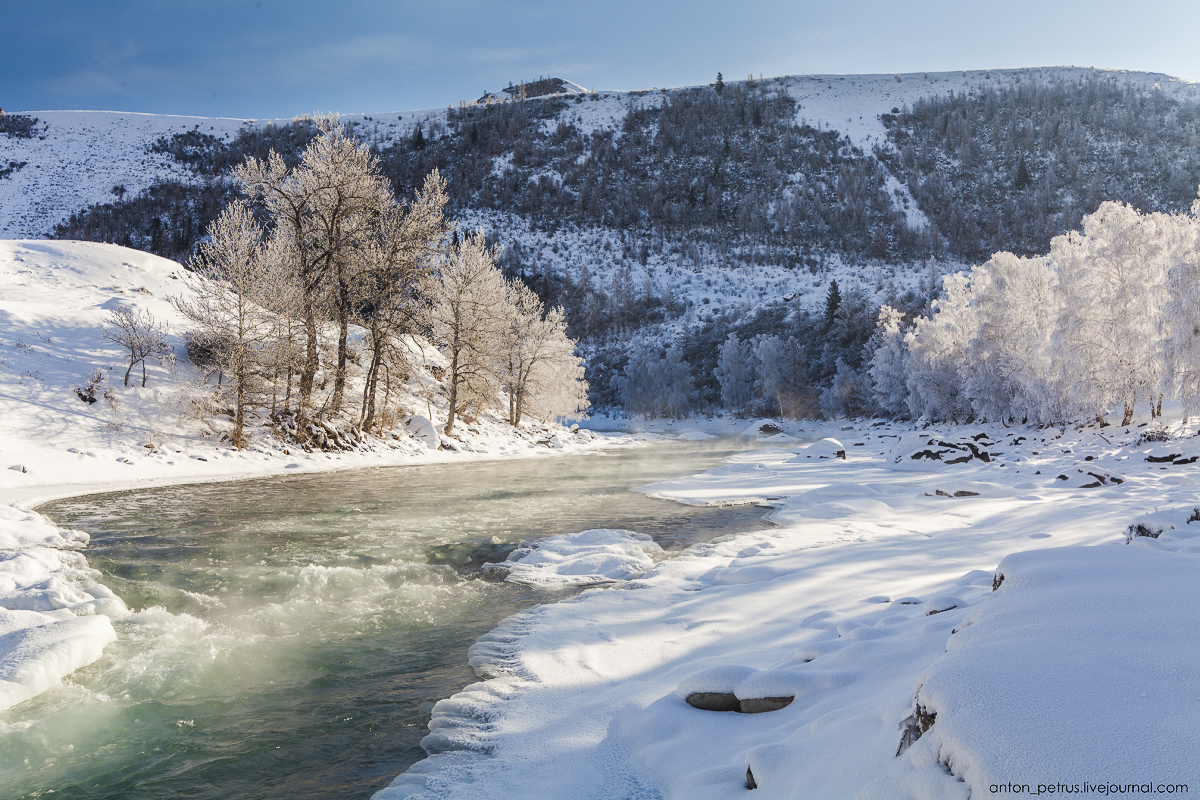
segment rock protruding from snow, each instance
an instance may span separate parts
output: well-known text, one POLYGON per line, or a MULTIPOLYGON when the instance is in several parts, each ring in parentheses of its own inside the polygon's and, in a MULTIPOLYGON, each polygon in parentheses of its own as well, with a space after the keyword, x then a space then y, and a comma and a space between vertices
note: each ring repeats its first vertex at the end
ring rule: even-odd
POLYGON ((895 463, 912 462, 932 462, 950 465, 959 465, 977 462, 990 463, 993 459, 994 454, 989 451, 994 442, 981 435, 976 437, 953 438, 945 437, 930 437, 927 441, 911 450, 903 451, 895 458, 895 463))
POLYGON ((652 568, 664 551, 648 534, 616 529, 593 529, 575 533, 552 537, 523 545, 515 550, 504 563, 486 566, 487 571, 503 573, 506 581, 534 586, 562 587, 598 584, 632 579, 640 576, 652 568))
POLYGON ((1095 488, 1117 486, 1125 482, 1123 477, 1109 472, 1097 469, 1087 469, 1077 468, 1058 474, 1055 479, 1055 486, 1062 488, 1095 488))

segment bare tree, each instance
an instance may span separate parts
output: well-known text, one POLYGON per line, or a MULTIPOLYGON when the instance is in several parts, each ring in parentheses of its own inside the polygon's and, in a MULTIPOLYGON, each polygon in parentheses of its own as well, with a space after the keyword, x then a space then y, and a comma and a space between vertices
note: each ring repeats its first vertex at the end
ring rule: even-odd
POLYGON ((586 410, 588 403, 581 359, 575 354, 576 341, 566 336, 566 321, 561 307, 546 310, 540 298, 520 280, 508 281, 504 317, 497 343, 497 376, 508 397, 508 422, 516 428, 526 412, 531 410, 544 421, 552 417, 567 417, 586 410))
POLYGON ((361 423, 368 431, 375 422, 377 392, 382 379, 386 394, 394 379, 406 378, 408 364, 404 336, 421 332, 429 323, 429 298, 433 290, 431 271, 433 259, 442 252, 449 225, 443 213, 447 198, 445 181, 435 169, 426 179, 424 186, 411 204, 390 206, 381 213, 371 239, 361 251, 355 290, 356 307, 360 310, 359 319, 368 332, 370 357, 363 389, 361 423))
POLYGON ((281 156, 274 152, 264 161, 251 158, 233 174, 251 200, 261 201, 274 219, 276 227, 291 243, 296 270, 301 280, 306 343, 299 387, 302 407, 309 406, 318 365, 318 323, 323 299, 330 299, 339 332, 334 388, 330 408, 335 411, 342 406, 348 356, 348 328, 351 316, 355 252, 367 242, 380 214, 392 201, 391 186, 380 170, 378 160, 366 147, 352 138, 334 116, 317 119, 320 134, 310 143, 296 169, 289 171, 281 156))
POLYGON ((450 364, 445 376, 449 405, 445 434, 452 435, 455 419, 471 404, 483 405, 496 396, 494 370, 496 345, 501 328, 507 288, 505 280, 496 265, 498 250, 488 245, 481 229, 465 237, 438 266, 434 300, 431 311, 431 331, 435 342, 449 358, 450 364))
POLYGON ((128 365, 123 384, 127 386, 133 368, 140 363, 142 370, 141 387, 146 387, 147 378, 145 362, 147 358, 165 358, 170 351, 165 342, 168 328, 166 324, 158 322, 148 311, 121 304, 110 310, 106 322, 102 327, 102 338, 123 348, 128 365))
POLYGON ((243 201, 233 201, 209 227, 209 240, 203 243, 192 263, 195 276, 186 278, 193 295, 191 299, 173 298, 174 304, 197 328, 204 340, 212 343, 214 360, 230 379, 234 424, 230 441, 240 449, 246 445, 245 427, 247 412, 254 403, 254 395, 262 378, 265 346, 276 330, 277 316, 268 307, 271 298, 278 294, 277 287, 285 283, 266 257, 267 248, 263 230, 257 225, 248 206, 243 201))

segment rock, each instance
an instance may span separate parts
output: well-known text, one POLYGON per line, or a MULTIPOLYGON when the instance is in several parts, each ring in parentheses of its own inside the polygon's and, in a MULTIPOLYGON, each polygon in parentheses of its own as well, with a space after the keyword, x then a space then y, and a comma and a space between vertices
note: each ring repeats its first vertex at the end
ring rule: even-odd
POLYGON ((987 449, 993 442, 985 440, 959 439, 931 439, 922 447, 918 447, 906 456, 902 455, 895 460, 899 462, 905 460, 922 460, 939 461, 950 465, 967 463, 975 460, 990 463, 994 454, 987 449))
POLYGON ((1085 471, 1081 469, 1076 469, 1074 474, 1069 473, 1056 475, 1056 481, 1063 481, 1067 488, 1097 488, 1105 486, 1114 486, 1124 483, 1124 478, 1114 474, 1101 471, 1085 471))
POLYGON ((746 774, 746 788, 750 790, 756 789, 758 786, 752 773, 751 768, 747 765, 746 774))
POLYGON ((741 711, 740 702, 732 692, 695 692, 688 695, 685 699, 689 705, 700 710, 724 712, 729 711, 741 711))
POLYGON ((979 496, 979 493, 970 491, 962 490, 956 490, 953 495, 955 497, 962 497, 979 496))
POLYGON ((772 697, 741 699, 738 710, 740 713, 751 714, 763 713, 781 709, 791 704, 794 700, 794 696, 783 696, 781 697, 772 697))
POLYGON ((901 755, 926 732, 935 724, 937 714, 918 703, 912 714, 900 723, 902 735, 896 754, 897 757, 901 755))
POLYGON ((925 616, 931 616, 963 606, 964 602, 959 597, 951 595, 944 595, 933 598, 924 605, 925 616))
POLYGON ((1145 461, 1152 463, 1163 463, 1174 462, 1182 457, 1182 453, 1178 447, 1165 446, 1165 447, 1155 448, 1147 454, 1145 461))
POLYGON ((1126 544, 1132 543, 1135 538, 1141 537, 1154 539, 1158 539, 1165 531, 1174 529, 1173 525, 1162 523, 1145 522, 1132 524, 1128 526, 1125 533, 1126 537, 1126 544))

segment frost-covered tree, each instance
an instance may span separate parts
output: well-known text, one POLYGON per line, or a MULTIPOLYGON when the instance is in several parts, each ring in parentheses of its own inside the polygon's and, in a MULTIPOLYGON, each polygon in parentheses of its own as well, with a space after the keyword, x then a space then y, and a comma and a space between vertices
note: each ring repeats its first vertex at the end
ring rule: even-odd
POLYGON ((1061 311, 1057 274, 1045 257, 1024 258, 1002 251, 971 271, 972 307, 977 328, 967 349, 961 371, 964 377, 964 389, 975 413, 990 420, 1033 419, 1046 422, 1063 420, 1069 411, 1061 404, 1061 388, 1058 384, 1052 359, 1052 336, 1061 311))
POLYGON ((319 364, 318 327, 326 308, 331 309, 339 330, 332 409, 337 411, 343 401, 348 353, 348 327, 353 309, 356 253, 369 239, 379 214, 391 204, 391 184, 382 174, 378 160, 365 145, 353 138, 333 116, 317 120, 319 134, 309 143, 295 169, 289 169, 282 156, 273 150, 266 160, 250 158, 232 174, 248 197, 265 205, 276 227, 294 247, 294 260, 303 292, 303 312, 306 336, 304 364, 300 376, 301 403, 308 405, 319 364))
POLYGON ((745 415, 754 397, 754 386, 755 360, 752 344, 748 342, 742 343, 735 333, 730 333, 718 352, 717 366, 715 374, 720 384, 722 402, 725 408, 735 412, 739 416, 745 415))
POLYGON ((494 401, 498 392, 494 370, 497 346, 502 334, 508 289, 504 278, 496 264, 498 250, 487 243, 484 232, 480 229, 463 238, 437 266, 431 317, 431 331, 435 344, 441 348, 450 363, 445 376, 448 400, 448 412, 445 434, 452 434, 456 419, 473 405, 478 411, 494 401))
POLYGON ((140 363, 142 374, 141 386, 145 388, 147 380, 145 361, 149 358, 163 359, 171 352, 165 342, 167 326, 155 319, 149 311, 122 304, 110 309, 105 323, 101 328, 102 338, 119 346, 123 351, 127 365, 123 384, 128 387, 131 370, 140 363))
POLYGON ((764 335, 757 338, 752 345, 752 351, 755 358, 758 378, 757 387, 767 413, 783 416, 787 413, 784 406, 789 405, 787 400, 792 388, 790 380, 793 366, 790 356, 789 343, 777 335, 764 335))
POLYGON ((952 420, 969 416, 971 411, 959 369, 965 360, 967 351, 976 328, 973 310, 970 306, 970 287, 968 277, 957 273, 943 277, 944 296, 933 302, 933 316, 919 318, 905 340, 909 351, 908 402, 910 413, 917 418, 952 420))
POLYGON ((367 238, 359 248, 352 295, 356 319, 367 331, 368 363, 363 385, 361 423, 368 431, 375 425, 379 390, 382 384, 386 398, 394 385, 408 378, 409 354, 406 345, 412 335, 423 332, 428 323, 429 297, 433 291, 432 269, 444 246, 449 226, 444 214, 447 198, 445 181, 435 169, 427 178, 422 189, 410 204, 388 203, 380 212, 367 238))
POLYGON ((885 304, 880 308, 876 329, 868 345, 871 356, 868 363, 867 376, 869 380, 872 398, 876 406, 889 416, 902 417, 908 413, 907 394, 907 349, 903 324, 903 313, 885 304))
POLYGON ((871 408, 871 393, 868 379, 864 374, 850 366, 843 359, 837 359, 834 377, 830 386, 823 391, 820 398, 820 406, 823 414, 828 418, 847 417, 857 417, 869 413, 871 408))
POLYGON ((508 396, 507 420, 516 428, 525 414, 530 411, 544 421, 553 418, 568 418, 584 412, 588 405, 582 360, 575 354, 576 341, 566 335, 566 321, 561 307, 546 310, 537 295, 519 279, 509 281, 503 320, 498 339, 496 372, 501 387, 508 396))
POLYGON ((1068 396, 1079 411, 1101 417, 1114 402, 1123 406, 1123 426, 1131 422, 1136 400, 1144 398, 1153 404, 1162 378, 1162 368, 1159 324, 1166 297, 1166 274, 1171 264, 1165 243, 1172 220, 1165 214, 1142 215, 1129 206, 1108 202, 1083 220, 1083 232, 1057 237, 1051 243, 1050 257, 1056 269, 1061 290, 1062 306, 1054 339, 1054 348, 1068 396))
POLYGON ((1163 321, 1163 358, 1167 377, 1163 389, 1181 399, 1185 421, 1200 408, 1200 199, 1192 205, 1191 215, 1175 217, 1169 229, 1169 239, 1166 248, 1170 262, 1167 279, 1168 299, 1164 306, 1163 321))
POLYGON ((619 380, 620 394, 626 409, 652 418, 661 416, 680 417, 690 411, 693 382, 690 366, 684 358, 681 349, 674 345, 669 346, 664 353, 657 345, 646 342, 642 342, 632 348, 623 374, 619 380))
POLYGON ((285 279, 272 271, 272 263, 266 258, 267 248, 263 231, 244 202, 234 200, 210 226, 208 241, 204 242, 191 264, 193 275, 186 279, 192 296, 173 298, 174 304, 211 348, 213 359, 229 380, 234 425, 229 437, 236 448, 243 448, 247 442, 245 431, 247 412, 252 406, 262 378, 265 344, 275 333, 277 318, 268 305, 285 279))

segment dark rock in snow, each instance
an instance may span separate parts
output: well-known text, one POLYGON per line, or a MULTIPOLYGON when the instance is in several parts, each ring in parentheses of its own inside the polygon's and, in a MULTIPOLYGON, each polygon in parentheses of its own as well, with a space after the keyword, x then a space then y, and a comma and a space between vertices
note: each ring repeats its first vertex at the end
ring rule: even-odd
POLYGON ((740 711, 740 700, 731 692, 695 692, 686 696, 686 702, 693 707, 701 710, 722 712, 729 711, 740 711))
POLYGON ((773 697, 742 699, 740 703, 739 711, 744 714, 753 714, 769 712, 781 709, 791 704, 794 700, 794 696, 784 696, 780 697, 773 697))
POLYGON ((912 714, 900 723, 902 735, 896 754, 897 757, 901 755, 926 732, 933 726, 936 720, 936 712, 930 711, 918 703, 912 714))
MULTIPOLYGON (((995 443, 990 441, 966 439, 962 440, 932 439, 908 455, 908 460, 921 460, 940 461, 948 465, 968 463, 975 460, 990 463, 993 457, 1000 453, 991 453, 987 448, 995 443)), ((903 457, 896 460, 902 461, 903 457)))

